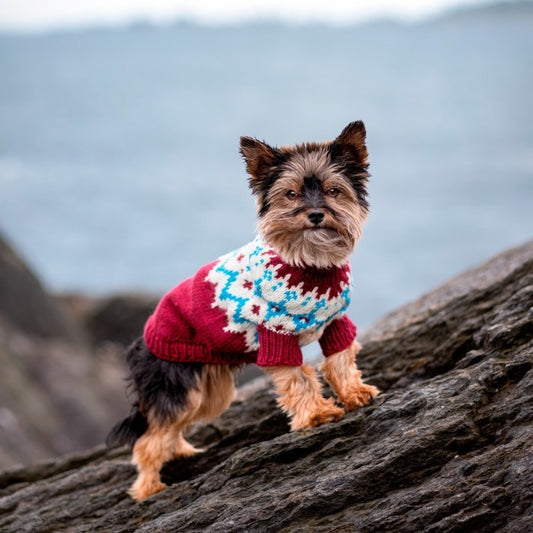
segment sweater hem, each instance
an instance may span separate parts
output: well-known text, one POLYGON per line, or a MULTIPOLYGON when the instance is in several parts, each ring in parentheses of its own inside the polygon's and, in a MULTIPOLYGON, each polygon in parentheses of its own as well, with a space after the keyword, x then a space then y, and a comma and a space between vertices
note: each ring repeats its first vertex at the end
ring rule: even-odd
POLYGON ((205 344, 185 339, 177 338, 168 339, 162 338, 155 333, 152 325, 149 321, 145 328, 143 337, 146 344, 151 353, 160 359, 171 362, 193 362, 209 364, 241 364, 256 363, 257 359, 257 351, 246 353, 228 353, 215 351, 211 350, 209 346, 205 344))

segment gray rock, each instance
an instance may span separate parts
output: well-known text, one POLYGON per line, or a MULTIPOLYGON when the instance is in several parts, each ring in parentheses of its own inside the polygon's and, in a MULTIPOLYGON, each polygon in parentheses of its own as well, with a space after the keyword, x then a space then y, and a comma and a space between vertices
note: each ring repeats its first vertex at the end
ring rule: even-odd
POLYGON ((83 346, 60 339, 47 339, 32 337, 15 329, 0 320, 0 469, 19 463, 26 463, 96 445, 103 440, 111 424, 123 414, 127 408, 122 379, 126 375, 119 360, 104 354, 96 356, 83 346))
POLYGON ((77 294, 64 294, 56 296, 58 300, 69 309, 71 314, 88 334, 93 345, 98 346, 109 343, 114 343, 123 348, 127 346, 135 339, 141 335, 146 321, 157 305, 159 298, 145 294, 118 294, 106 297, 94 298, 77 294))
POLYGON ((22 259, 0 234, 0 318, 9 323, 21 331, 33 337, 54 338, 61 338, 79 342, 83 337, 81 329, 70 319, 58 303, 48 295, 37 278, 22 259))
POLYGON ((196 428, 190 439, 209 448, 205 454, 167 464, 162 474, 170 488, 138 504, 124 494, 134 477, 127 450, 98 448, 84 453, 0 474, 0 527, 1 531, 226 532, 392 531, 396 532, 493 531, 515 533, 531 531, 533 482, 533 372, 533 242, 504 253, 485 264, 454 279, 424 297, 383 318, 360 337, 365 346, 359 361, 368 380, 385 390, 371 405, 345 416, 343 420, 302 433, 289 433, 285 417, 277 410, 273 393, 264 387, 233 405, 216 423, 196 428))
POLYGON ((0 236, 0 469, 18 463, 25 463, 95 445, 103 440, 110 425, 126 408, 121 380, 125 374, 120 360, 102 352, 95 354, 89 350, 83 330, 60 303, 46 292, 38 279, 20 257, 0 236))

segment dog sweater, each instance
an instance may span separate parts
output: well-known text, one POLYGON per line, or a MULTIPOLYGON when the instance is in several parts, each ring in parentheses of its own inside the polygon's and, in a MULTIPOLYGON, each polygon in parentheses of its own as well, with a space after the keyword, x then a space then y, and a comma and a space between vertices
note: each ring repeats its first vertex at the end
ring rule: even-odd
POLYGON ((259 237, 250 243, 200 268, 194 276, 182 282, 163 297, 145 325, 143 338, 151 352, 158 357, 169 361, 236 364, 253 363, 263 366, 291 365, 302 365, 301 339, 318 338, 325 357, 338 352, 351 345, 356 335, 356 327, 345 313, 350 301, 351 281, 349 264, 325 269, 292 266, 283 261, 275 251, 259 237))

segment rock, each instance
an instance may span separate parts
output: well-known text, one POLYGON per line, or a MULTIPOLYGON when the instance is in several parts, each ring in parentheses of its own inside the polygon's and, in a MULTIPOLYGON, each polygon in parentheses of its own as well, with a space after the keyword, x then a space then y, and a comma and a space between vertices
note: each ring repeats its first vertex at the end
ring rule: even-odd
POLYGON ((76 294, 65 294, 57 297, 70 311, 71 313, 88 333, 94 346, 99 346, 108 343, 116 343, 122 348, 126 347, 134 340, 141 335, 146 321, 155 308, 158 302, 158 297, 142 294, 119 294, 107 297, 95 298, 86 297, 76 294))
POLYGON ((28 335, 46 338, 62 338, 77 342, 82 340, 82 332, 66 314, 58 303, 46 293, 41 284, 25 263, 0 234, 0 317, 28 335))
POLYGON ((31 337, 0 321, 0 441, 0 469, 19 463, 26 463, 88 447, 102 442, 110 426, 127 408, 122 379, 126 374, 120 361, 106 355, 95 356, 87 347, 60 339, 47 339, 31 337))
POLYGON ((109 427, 127 408, 121 379, 126 375, 122 360, 101 351, 95 355, 86 344, 87 336, 59 303, 45 291, 37 278, 12 248, 0 236, 0 468, 19 463, 25 463, 95 445, 105 437, 109 427))
POLYGON ((235 403, 217 422, 194 429, 189 440, 208 448, 205 454, 167 464, 162 473, 170 488, 138 504, 124 493, 135 476, 127 450, 98 448, 87 452, 0 474, 0 530, 7 532, 32 531, 196 532, 423 531, 493 531, 513 533, 531 531, 533 480, 533 371, 533 241, 497 257, 380 320, 360 337, 365 346, 359 360, 368 382, 380 385, 384 391, 371 405, 346 415, 341 421, 298 433, 289 433, 286 418, 277 410, 273 393, 264 386, 235 403))

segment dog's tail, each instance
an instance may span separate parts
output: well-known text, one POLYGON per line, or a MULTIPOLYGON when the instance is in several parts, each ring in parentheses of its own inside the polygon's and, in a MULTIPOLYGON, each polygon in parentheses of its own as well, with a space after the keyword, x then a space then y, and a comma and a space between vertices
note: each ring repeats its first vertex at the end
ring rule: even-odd
POLYGON ((138 438, 144 434, 148 427, 147 419, 136 407, 134 409, 130 416, 115 425, 110 432, 106 439, 106 445, 110 447, 117 445, 126 445, 133 446, 138 438))

